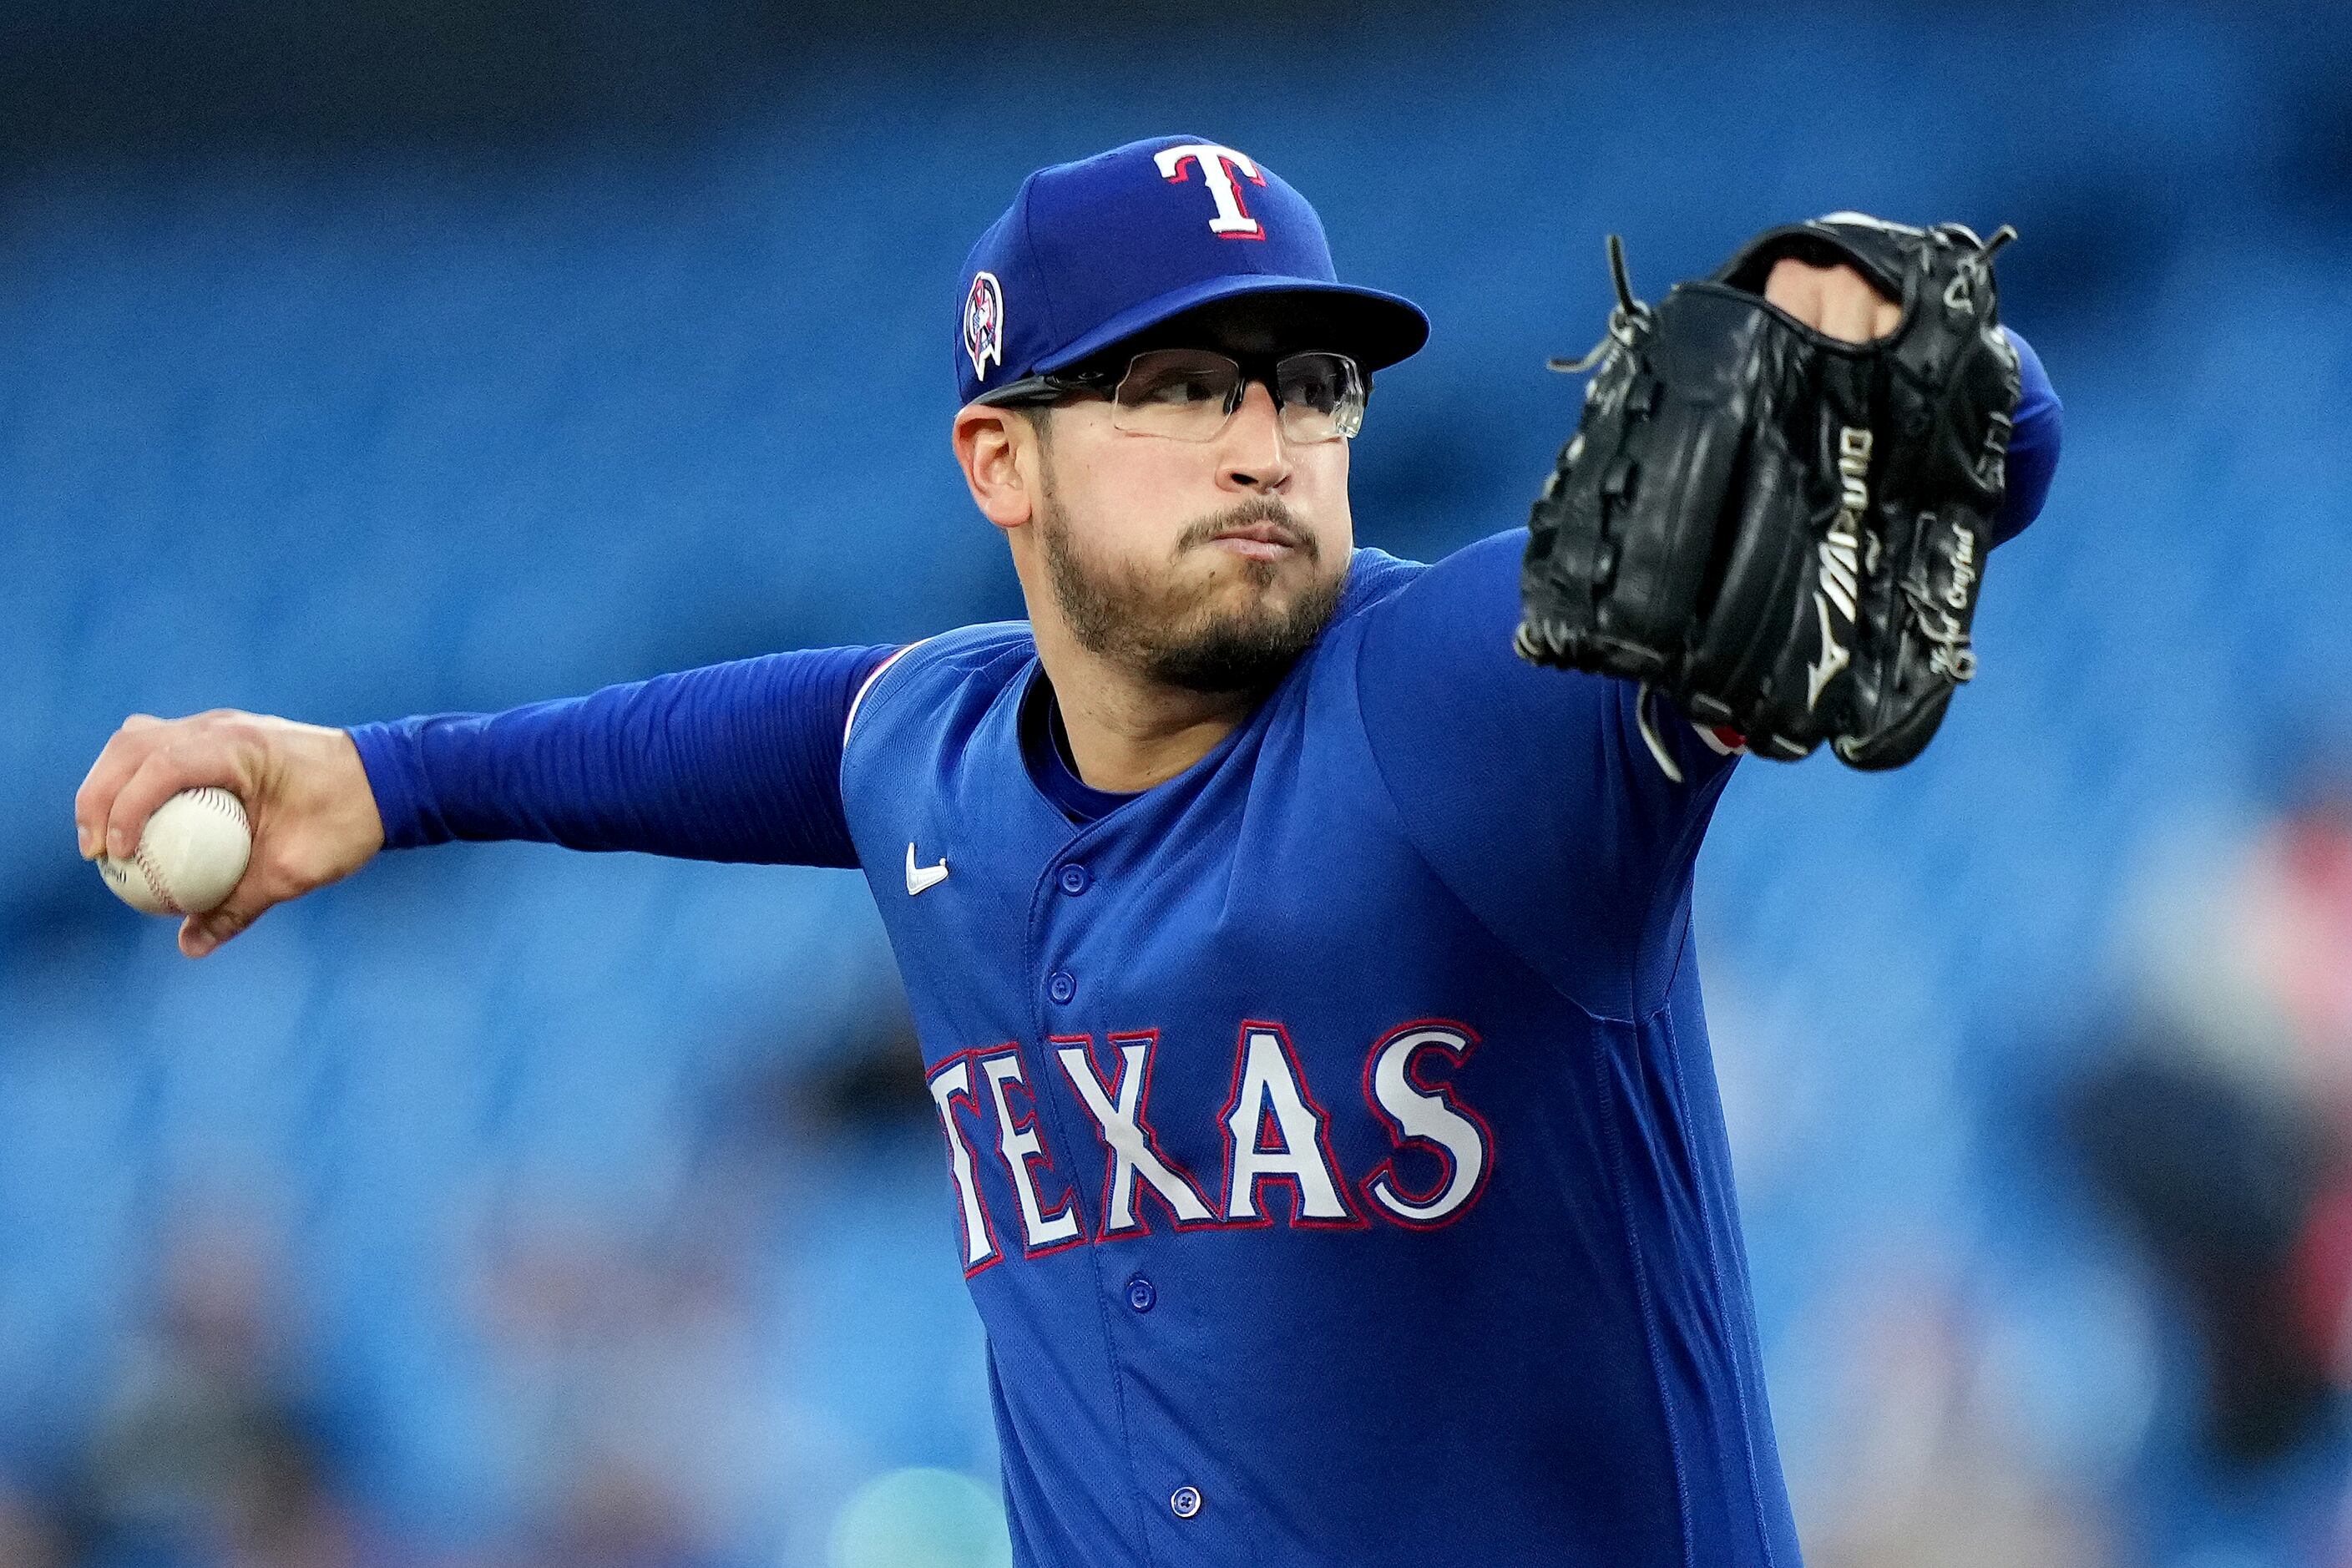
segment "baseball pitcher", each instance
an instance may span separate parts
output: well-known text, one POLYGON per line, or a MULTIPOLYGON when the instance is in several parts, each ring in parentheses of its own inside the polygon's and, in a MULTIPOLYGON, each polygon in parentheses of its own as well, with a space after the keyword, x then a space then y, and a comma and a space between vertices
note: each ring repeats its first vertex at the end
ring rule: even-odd
POLYGON ((2059 406, 2031 351, 1998 322, 1991 237, 1839 215, 1760 235, 1715 275, 1643 301, 1622 261, 1580 420, 1525 526, 1423 565, 1354 543, 1347 477, 1375 376, 1421 347, 1428 323, 1403 298, 1338 281, 1316 212, 1253 156, 1193 136, 1163 136, 1034 174, 970 254, 953 305, 954 452, 978 509, 1009 544, 1029 619, 953 629, 913 645, 783 652, 511 710, 330 729, 236 712, 129 721, 100 753, 74 805, 84 855, 130 852, 156 805, 184 787, 226 786, 251 814, 252 860, 226 903, 182 928, 192 957, 386 849, 491 838, 864 870, 905 976, 941 1137, 944 1205, 986 1335, 1014 1560, 1029 1568, 1259 1564, 1796 1568, 1800 1556, 1777 1459, 1690 928, 1693 863, 1712 809, 1743 753, 1892 767, 1916 754, 1976 665, 1969 629, 1991 551, 2037 513, 2059 451, 2059 406))

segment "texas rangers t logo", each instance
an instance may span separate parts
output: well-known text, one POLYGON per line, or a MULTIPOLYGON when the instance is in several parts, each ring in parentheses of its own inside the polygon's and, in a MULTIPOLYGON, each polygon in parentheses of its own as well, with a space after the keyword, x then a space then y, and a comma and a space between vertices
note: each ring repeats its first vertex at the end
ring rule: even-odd
POLYGON ((1236 173, 1255 184, 1265 185, 1265 178, 1248 155, 1217 144, 1188 143, 1162 149, 1154 157, 1160 174, 1171 183, 1185 183, 1189 178, 1185 167, 1188 163, 1201 170, 1202 179, 1216 205, 1216 216, 1208 224, 1212 232, 1224 238, 1265 239, 1264 228, 1246 208, 1234 177, 1236 173))
POLYGON ((992 273, 982 270, 975 276, 969 290, 963 316, 962 342, 972 363, 976 379, 985 381, 989 363, 1003 363, 1003 304, 1001 285, 992 273))

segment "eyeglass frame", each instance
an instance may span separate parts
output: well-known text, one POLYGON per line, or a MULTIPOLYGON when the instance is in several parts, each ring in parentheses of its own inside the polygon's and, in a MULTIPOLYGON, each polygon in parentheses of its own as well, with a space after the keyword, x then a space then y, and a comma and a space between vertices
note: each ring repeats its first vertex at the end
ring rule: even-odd
MULTIPOLYGON (((1367 406, 1374 379, 1352 355, 1328 349, 1300 349, 1283 353, 1235 354, 1225 350, 1167 342, 1131 353, 1115 373, 1109 366, 1030 374, 973 399, 976 405, 1004 407, 1050 406, 1071 395, 1092 395, 1115 401, 1117 389, 1145 355, 1178 350, 1211 355, 1233 363, 1240 374, 1239 386, 1242 399, 1252 384, 1265 385, 1276 405, 1278 425, 1281 404, 1275 379, 1283 362, 1311 353, 1327 355, 1343 363, 1357 381, 1367 406)), ((1239 398, 1228 409, 1217 433, 1221 436, 1242 406, 1239 398)), ((1336 434, 1327 439, 1351 440, 1353 433, 1336 434)))

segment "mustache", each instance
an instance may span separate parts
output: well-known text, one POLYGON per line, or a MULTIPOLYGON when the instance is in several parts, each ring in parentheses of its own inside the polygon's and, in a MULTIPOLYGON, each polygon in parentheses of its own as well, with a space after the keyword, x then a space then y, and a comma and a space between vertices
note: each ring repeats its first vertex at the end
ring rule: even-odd
POLYGON ((1227 510, 1196 520, 1183 530, 1176 544, 1177 553, 1209 542, 1228 531, 1262 526, 1273 529, 1286 544, 1301 552, 1311 562, 1319 560, 1319 544, 1312 531, 1302 525, 1286 503, 1276 496, 1252 497, 1227 510))

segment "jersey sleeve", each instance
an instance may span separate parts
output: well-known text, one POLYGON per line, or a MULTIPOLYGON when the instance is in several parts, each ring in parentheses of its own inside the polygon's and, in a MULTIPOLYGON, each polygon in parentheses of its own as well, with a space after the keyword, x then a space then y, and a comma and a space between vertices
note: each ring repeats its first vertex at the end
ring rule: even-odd
POLYGON ((1593 674, 1533 667, 1511 652, 1526 531, 1515 528, 1457 551, 1368 612, 1358 671, 1360 706, 1376 765, 1410 837, 1440 879, 1523 961, 1590 1012, 1632 1017, 1663 998, 1679 947, 1688 870, 1733 760, 1664 704, 1654 702, 1653 731, 1675 762, 1683 782, 1670 780, 1641 736, 1634 684, 1593 674))
MULTIPOLYGON (((1633 1017, 1658 1002, 1671 979, 1687 920, 1688 873, 1738 750, 1738 735, 1701 730, 1654 698, 1650 730, 1682 777, 1678 783, 1658 763, 1642 731, 1639 688, 1625 680, 1530 666, 1511 653, 1526 531, 1517 528, 1464 548, 1370 610, 1358 668, 1360 703, 1376 763, 1411 836, 1437 873, 1518 956, 1589 1011, 1633 1017)), ((2063 442, 2063 408, 2038 354, 2019 334, 2003 328, 2020 353, 2022 387, 2009 451, 2005 500, 1996 524, 1996 544, 2020 533, 2042 510, 2063 442)))
POLYGON ((887 646, 793 651, 717 665, 495 713, 423 716, 351 729, 384 824, 387 847, 410 847, 454 840, 528 839, 590 850, 635 850, 698 859, 854 868, 858 864, 845 822, 839 777, 845 724, 863 685, 894 651, 887 646))

